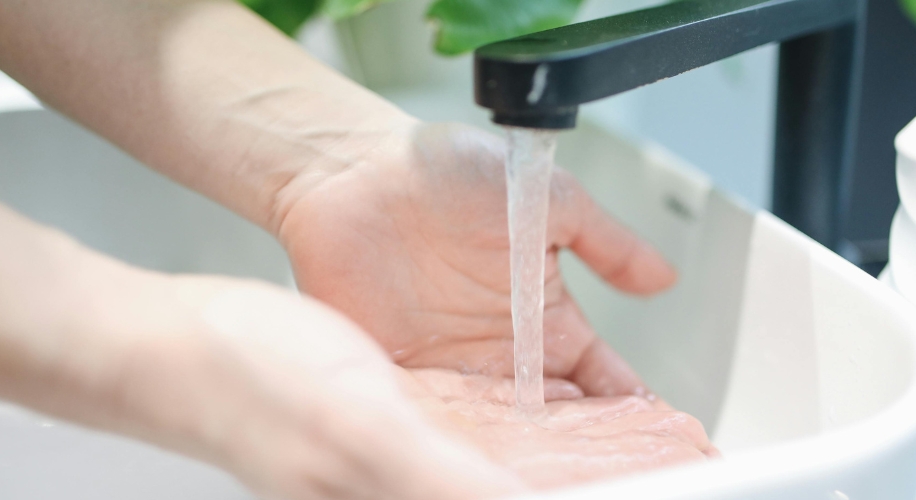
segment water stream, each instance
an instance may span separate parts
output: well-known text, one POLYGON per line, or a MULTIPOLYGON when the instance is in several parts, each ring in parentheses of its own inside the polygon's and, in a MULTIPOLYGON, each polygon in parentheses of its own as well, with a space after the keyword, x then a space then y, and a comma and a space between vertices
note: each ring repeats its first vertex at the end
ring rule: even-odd
POLYGON ((506 167, 510 248, 511 289, 516 395, 516 404, 519 411, 527 416, 536 416, 544 412, 543 361, 544 357, 543 326, 544 284, 547 221, 549 202, 549 188, 556 142, 556 132, 509 127, 506 167))

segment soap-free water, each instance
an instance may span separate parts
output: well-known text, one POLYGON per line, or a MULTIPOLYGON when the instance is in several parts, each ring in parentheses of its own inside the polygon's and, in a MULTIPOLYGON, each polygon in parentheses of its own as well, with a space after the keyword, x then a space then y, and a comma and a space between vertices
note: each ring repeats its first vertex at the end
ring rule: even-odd
POLYGON ((546 237, 551 173, 556 143, 556 133, 549 131, 509 127, 506 167, 510 256, 512 318, 514 333, 514 349, 516 404, 520 412, 532 417, 544 412, 543 362, 544 358, 543 322, 546 237))

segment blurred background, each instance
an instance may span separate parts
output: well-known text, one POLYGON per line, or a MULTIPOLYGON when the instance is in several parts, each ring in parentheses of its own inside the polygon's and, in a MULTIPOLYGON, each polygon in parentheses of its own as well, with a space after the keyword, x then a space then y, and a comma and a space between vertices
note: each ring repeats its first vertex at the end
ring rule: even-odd
MULTIPOLYGON (((658 143, 707 174, 715 185, 745 200, 752 207, 767 209, 771 206, 772 171, 778 50, 776 46, 765 46, 740 55, 634 91, 582 107, 583 121, 639 142, 658 143)), ((356 16, 332 22, 327 16, 314 17, 300 29, 288 29, 308 51, 350 77, 390 99, 418 117, 428 120, 457 120, 491 128, 485 111, 473 104, 470 55, 442 56, 432 51, 436 27, 425 18, 431 0, 400 0, 382 3, 356 16)), ((887 233, 898 202, 895 188, 893 135, 916 115, 916 27, 898 0, 870 0, 864 77, 854 170, 844 202, 846 214, 836 251, 874 274, 882 268, 887 258, 887 233)), ((588 0, 575 15, 576 22, 660 4, 658 0, 588 0)), ((28 93, 0 74, 0 110, 31 105, 28 93)), ((254 8, 269 1, 243 0, 254 8)))
MULTIPOLYGON (((658 83, 582 107, 583 120, 610 129, 633 140, 658 143, 706 173, 718 187, 743 199, 755 208, 771 208, 778 55, 777 46, 765 46, 658 83)), ((887 236, 898 201, 894 173, 893 136, 916 115, 916 26, 898 0, 871 0, 868 4, 864 70, 852 173, 847 172, 847 188, 841 199, 844 214, 835 251, 876 275, 887 261, 887 236)), ((418 116, 432 120, 462 120, 489 127, 485 111, 472 106, 471 56, 445 58, 432 54, 433 26, 419 22, 429 2, 422 0, 403 0, 379 6, 361 15, 333 25, 321 20, 309 24, 299 37, 310 50, 356 80, 385 95, 418 116)), ((648 0, 586 0, 574 20, 583 21, 656 5, 664 2, 648 0)))

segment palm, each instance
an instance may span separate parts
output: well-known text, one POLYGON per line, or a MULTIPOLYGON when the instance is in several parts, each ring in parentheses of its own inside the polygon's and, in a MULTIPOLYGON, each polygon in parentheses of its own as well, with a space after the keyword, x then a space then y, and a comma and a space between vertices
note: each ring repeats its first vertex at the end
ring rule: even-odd
MULTIPOLYGON (((465 372, 512 376, 513 356, 505 189, 502 140, 468 127, 422 124, 401 142, 393 141, 378 150, 374 158, 329 177, 302 194, 284 220, 281 236, 291 256, 297 280, 308 293, 340 309, 367 329, 403 367, 445 367, 465 372)), ((645 294, 666 287, 674 276, 658 256, 599 211, 576 182, 562 170, 553 177, 545 288, 545 376, 572 381, 590 395, 613 395, 638 391, 641 383, 621 359, 598 340, 563 286, 557 263, 558 249, 569 246, 600 274, 624 290, 645 294)))
MULTIPOLYGON (((260 490, 290 498, 306 497, 311 469, 306 451, 318 451, 322 464, 360 463, 359 475, 320 475, 320 482, 338 489, 348 498, 469 498, 514 491, 523 484, 536 488, 557 487, 703 459, 716 454, 698 421, 661 403, 634 396, 548 402, 547 413, 535 423, 515 412, 512 379, 437 369, 404 369, 393 365, 358 327, 320 303, 264 286, 209 278, 181 278, 183 297, 208 294, 202 316, 207 324, 199 368, 207 373, 170 372, 174 377, 218 381, 216 386, 171 384, 179 390, 170 397, 189 396, 206 420, 197 423, 179 422, 179 429, 233 429, 229 443, 216 449, 232 451, 223 463, 260 490)), ((153 413, 168 420, 176 415, 169 405, 153 404, 153 413)), ((562 398, 564 385, 555 381, 551 389, 562 398)), ((162 379, 161 365, 152 364, 157 379, 162 379)))
POLYGON ((484 453, 494 462, 514 472, 528 485, 537 488, 550 488, 634 473, 718 456, 718 452, 710 443, 701 424, 689 415, 671 410, 661 401, 652 402, 636 396, 625 396, 547 402, 547 413, 535 424, 513 410, 512 380, 473 375, 462 375, 447 370, 425 369, 411 371, 412 379, 419 388, 413 390, 414 398, 441 429, 484 453))

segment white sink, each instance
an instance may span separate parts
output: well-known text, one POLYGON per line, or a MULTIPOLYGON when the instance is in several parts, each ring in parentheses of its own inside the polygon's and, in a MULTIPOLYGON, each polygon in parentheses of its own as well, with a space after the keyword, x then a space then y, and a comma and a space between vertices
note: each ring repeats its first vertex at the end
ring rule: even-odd
MULTIPOLYGON (((768 214, 751 211, 712 187, 706 178, 656 147, 635 145, 585 123, 560 141, 559 162, 572 169, 611 211, 657 245, 677 265, 682 279, 674 291, 649 301, 628 298, 605 288, 569 255, 563 261, 570 286, 599 332, 629 359, 652 387, 675 405, 698 416, 727 456, 724 460, 555 492, 549 498, 755 499, 912 500, 916 494, 916 391, 912 380, 916 350, 916 312, 912 306, 872 278, 768 214)), ((49 111, 0 112, 0 200, 41 221, 63 228, 88 244, 136 264, 168 271, 201 271, 253 276, 288 284, 290 274, 282 251, 267 235, 211 203, 144 170, 122 154, 49 111)), ((203 500, 249 498, 231 478, 210 468, 134 442, 55 423, 9 406, 0 410, 0 498, 5 500, 166 498, 203 500)))

